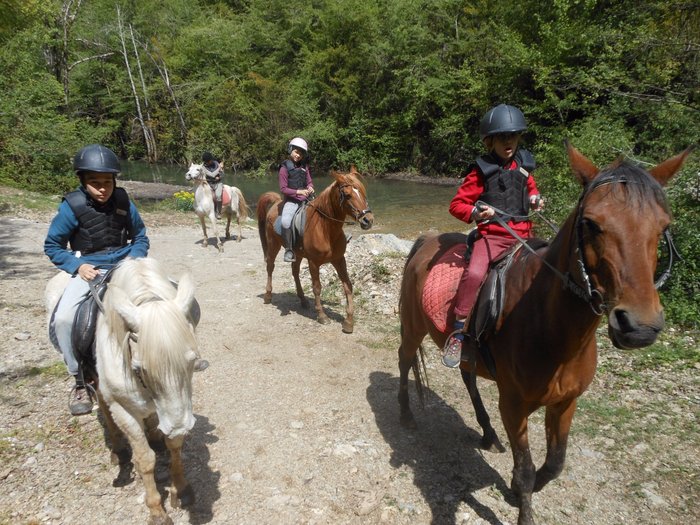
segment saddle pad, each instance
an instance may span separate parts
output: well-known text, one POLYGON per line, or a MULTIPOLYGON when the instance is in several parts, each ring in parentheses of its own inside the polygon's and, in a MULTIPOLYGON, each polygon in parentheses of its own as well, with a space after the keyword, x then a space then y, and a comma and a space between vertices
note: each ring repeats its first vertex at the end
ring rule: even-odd
POLYGON ((223 192, 222 190, 222 206, 226 207, 230 205, 231 201, 231 196, 229 192, 228 192, 225 187, 223 192))
POLYGON ((454 315, 453 311, 456 293, 462 275, 467 266, 464 257, 465 247, 464 243, 458 243, 450 248, 437 262, 429 272, 423 290, 422 299, 423 309, 436 328, 443 332, 447 332, 447 327, 452 325, 454 321, 454 315))

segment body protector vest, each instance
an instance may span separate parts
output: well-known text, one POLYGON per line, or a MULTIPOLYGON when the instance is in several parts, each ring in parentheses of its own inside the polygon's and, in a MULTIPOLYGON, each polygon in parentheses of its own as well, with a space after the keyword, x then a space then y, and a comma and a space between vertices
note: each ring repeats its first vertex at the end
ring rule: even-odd
POLYGON ((306 175, 307 177, 306 165, 295 166, 295 164, 290 160, 285 160, 283 164, 286 168, 288 172, 288 187, 295 189, 302 189, 306 187, 306 175))
POLYGON ((535 161, 530 152, 524 149, 518 149, 513 159, 515 166, 511 169, 506 169, 501 166, 496 156, 490 154, 478 157, 476 163, 483 175, 485 190, 479 199, 502 212, 498 215, 505 221, 521 222, 526 220, 529 212, 529 199, 527 187, 527 183, 531 171, 535 169, 535 161))
POLYGON ((79 227, 69 240, 71 249, 86 254, 123 247, 132 236, 129 211, 130 203, 127 192, 122 188, 116 187, 112 196, 104 205, 97 204, 81 189, 68 193, 64 198, 71 208, 79 223, 79 227))

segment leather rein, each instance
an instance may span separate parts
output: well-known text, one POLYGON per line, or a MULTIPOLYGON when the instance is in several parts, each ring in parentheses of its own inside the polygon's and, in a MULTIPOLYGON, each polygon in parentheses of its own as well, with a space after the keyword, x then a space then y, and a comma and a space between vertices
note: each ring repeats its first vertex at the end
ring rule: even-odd
POLYGON ((353 221, 346 221, 343 219, 338 219, 329 215, 309 201, 308 206, 313 208, 322 216, 327 219, 347 225, 353 225, 369 213, 371 213, 371 208, 370 208, 367 200, 365 200, 367 208, 359 211, 345 195, 343 191, 344 187, 350 187, 354 191, 358 191, 350 184, 344 184, 340 185, 337 185, 340 197, 340 206, 343 207, 346 203, 352 211, 353 216, 355 220, 353 221))
MULTIPOLYGON (((583 237, 581 232, 582 228, 583 202, 586 196, 600 186, 615 183, 627 184, 632 182, 623 177, 607 176, 593 181, 579 199, 574 227, 575 238, 575 265, 578 272, 578 277, 576 281, 570 272, 563 273, 538 254, 526 241, 515 232, 499 214, 506 215, 503 211, 492 207, 496 213, 492 219, 501 226, 525 248, 537 257, 563 282, 565 287, 588 304, 595 315, 600 316, 608 310, 603 294, 591 284, 590 271, 583 257, 583 237)), ((654 284, 657 290, 666 283, 671 274, 674 258, 682 259, 673 241, 670 231, 667 227, 663 233, 669 252, 669 259, 668 266, 654 284)), ((544 218, 541 212, 536 212, 557 234, 558 228, 549 221, 544 218)), ((486 203, 477 200, 477 205, 486 203)))

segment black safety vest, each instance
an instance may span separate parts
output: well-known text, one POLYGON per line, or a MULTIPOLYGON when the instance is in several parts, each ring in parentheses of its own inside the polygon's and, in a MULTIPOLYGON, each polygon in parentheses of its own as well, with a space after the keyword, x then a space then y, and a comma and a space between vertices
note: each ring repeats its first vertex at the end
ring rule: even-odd
POLYGON ((64 199, 69 205, 78 221, 79 226, 69 240, 71 249, 86 254, 112 249, 116 249, 125 246, 131 237, 130 210, 130 203, 127 192, 122 188, 117 187, 108 201, 103 205, 98 204, 81 188, 65 195, 64 199))
POLYGON ((285 160, 283 164, 286 168, 288 173, 288 187, 294 189, 301 189, 306 188, 306 181, 307 173, 305 164, 297 166, 290 160, 285 160))
POLYGON ((480 200, 504 212, 498 215, 505 220, 512 220, 517 223, 526 220, 529 212, 529 200, 527 183, 530 172, 536 168, 535 160, 530 152, 524 149, 518 149, 513 159, 515 165, 513 169, 504 170, 496 156, 491 154, 478 157, 476 163, 483 176, 485 189, 481 196, 480 200))

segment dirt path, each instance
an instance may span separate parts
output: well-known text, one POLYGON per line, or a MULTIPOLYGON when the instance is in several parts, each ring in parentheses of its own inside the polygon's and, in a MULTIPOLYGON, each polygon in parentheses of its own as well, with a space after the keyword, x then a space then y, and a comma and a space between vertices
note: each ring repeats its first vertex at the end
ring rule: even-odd
MULTIPOLYGON (((212 363, 209 369, 196 375, 194 404, 197 423, 185 446, 185 470, 198 498, 193 509, 169 511, 176 524, 296 524, 425 523, 512 524, 518 521, 510 486, 511 455, 480 452, 476 423, 457 372, 441 367, 433 346, 428 361, 430 388, 426 410, 415 409, 420 429, 409 433, 398 426, 397 371, 398 321, 393 309, 401 261, 381 263, 391 271, 382 285, 370 279, 356 281, 359 315, 353 335, 341 334, 339 321, 345 307, 333 299, 326 304, 333 323, 319 326, 314 313, 300 310, 289 268, 278 259, 271 306, 262 304, 265 273, 256 229, 246 227, 242 243, 226 242, 224 254, 200 247, 198 229, 189 218, 186 224, 169 226, 166 221, 150 221, 151 255, 162 262, 175 278, 187 270, 193 272, 203 316, 198 331, 202 354, 212 363)), ((0 217, 0 357, 0 524, 143 524, 147 516, 141 481, 118 483, 118 468, 111 465, 96 415, 72 419, 65 408, 69 389, 64 367, 46 337, 42 301, 43 287, 54 270, 41 250, 48 223, 0 217)), ((697 450, 675 450, 695 457, 687 459, 690 484, 657 474, 665 465, 647 462, 648 436, 633 436, 625 442, 613 427, 594 438, 573 434, 564 475, 533 497, 537 520, 542 524, 688 523, 697 521, 697 450)), ((479 383, 502 441, 506 441, 497 413, 494 385, 479 383)), ((543 458, 541 418, 535 418, 531 430, 533 453, 538 462, 543 458)), ((156 479, 167 482, 167 470, 160 464, 156 479)), ((356 261, 372 256, 368 253, 356 253, 356 261)), ((363 244, 351 242, 350 255, 363 244)))

